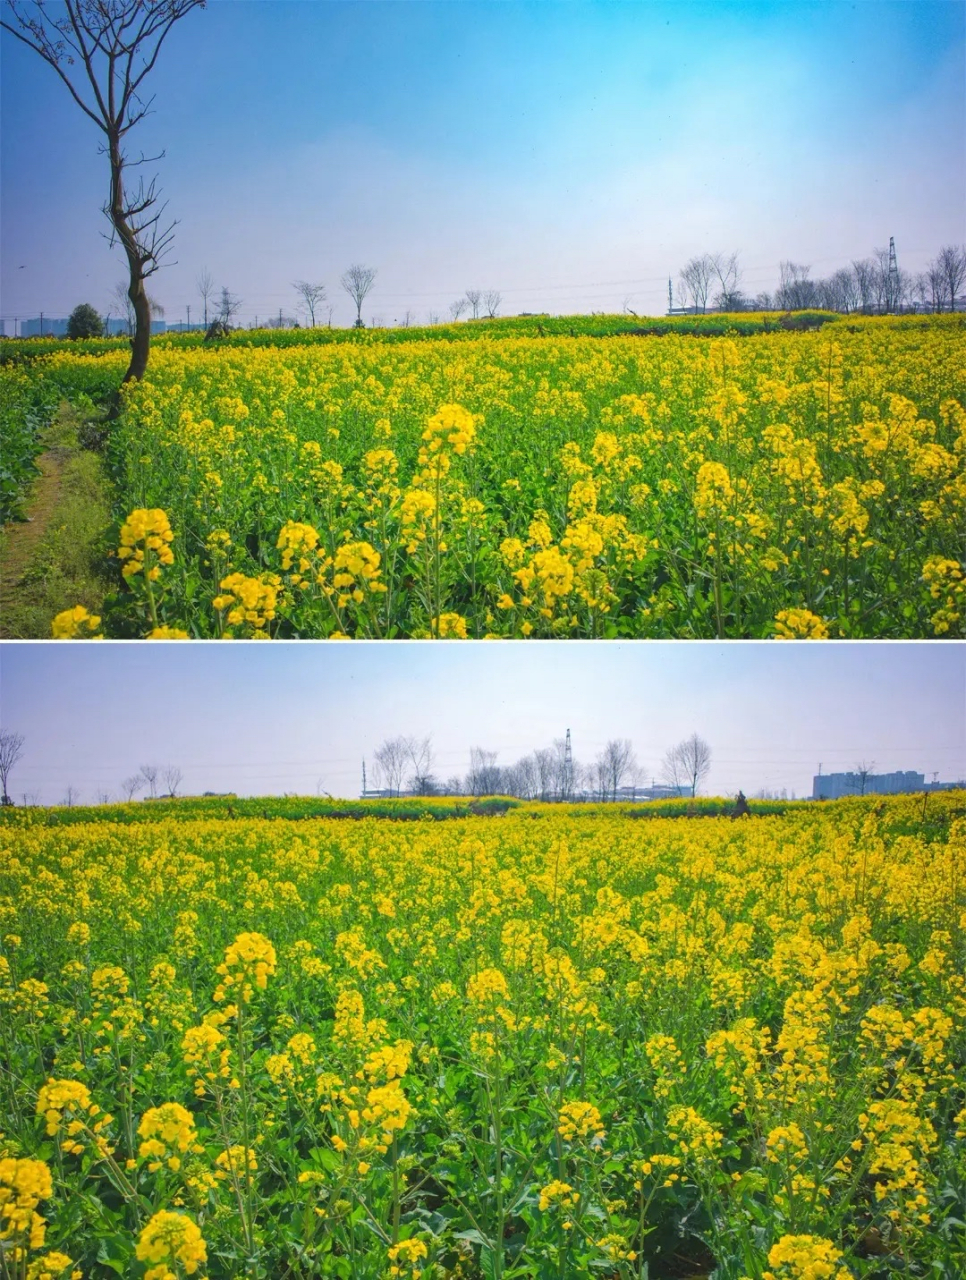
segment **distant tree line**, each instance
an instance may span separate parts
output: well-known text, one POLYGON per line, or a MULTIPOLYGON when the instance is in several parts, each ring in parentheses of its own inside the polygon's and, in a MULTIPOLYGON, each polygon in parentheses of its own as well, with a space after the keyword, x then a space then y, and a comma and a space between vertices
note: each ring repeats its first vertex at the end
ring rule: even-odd
POLYGON ((869 257, 857 260, 824 278, 812 279, 810 265, 786 260, 779 264, 779 284, 774 293, 762 292, 753 297, 745 294, 740 287, 741 273, 737 253, 706 253, 690 259, 680 271, 676 297, 679 310, 698 312, 717 311, 792 311, 818 309, 845 313, 886 314, 909 310, 939 313, 955 310, 966 275, 966 247, 952 245, 944 246, 923 272, 913 273, 901 269, 890 270, 890 249, 877 247, 869 257))
POLYGON ((479 747, 471 747, 468 773, 463 778, 456 776, 443 780, 434 772, 435 758, 430 738, 402 736, 387 739, 374 751, 373 790, 391 797, 407 795, 511 796, 526 800, 565 802, 590 799, 605 802, 625 798, 628 790, 695 796, 710 771, 712 754, 708 743, 696 733, 668 750, 659 766, 660 786, 638 763, 629 739, 611 739, 590 764, 574 760, 566 738, 555 739, 550 746, 535 750, 509 765, 498 764, 496 752, 479 747))

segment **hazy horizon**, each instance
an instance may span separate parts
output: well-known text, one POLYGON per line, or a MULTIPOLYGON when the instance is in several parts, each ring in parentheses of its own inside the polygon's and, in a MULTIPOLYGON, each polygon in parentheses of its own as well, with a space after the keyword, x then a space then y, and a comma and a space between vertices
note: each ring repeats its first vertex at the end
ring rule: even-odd
POLYGON ((503 766, 571 731, 575 759, 589 765, 610 738, 630 738, 647 780, 658 776, 665 751, 696 731, 712 748, 712 767, 703 794, 810 793, 814 773, 847 772, 864 760, 880 772, 911 769, 951 782, 966 777, 966 647, 939 643, 649 642, 265 643, 6 643, 0 646, 0 705, 3 727, 25 735, 25 754, 11 775, 10 794, 56 805, 71 785, 88 804, 102 792, 121 798, 121 782, 145 764, 174 765, 183 770, 182 793, 233 791, 240 795, 329 793, 341 799, 359 795, 362 764, 386 738, 402 734, 433 738, 439 780, 467 773, 471 746, 494 751, 503 766))
MULTIPOLYGON (((167 152, 156 168, 170 216, 179 220, 171 263, 149 282, 170 323, 202 316, 195 280, 204 267, 243 301, 240 321, 296 312, 295 279, 325 282, 335 324, 350 324, 355 311, 338 278, 355 261, 379 272, 363 317, 393 325, 410 310, 420 323, 471 288, 500 290, 503 312, 664 311, 668 280, 696 253, 739 251, 746 294, 775 289, 781 259, 810 264, 817 278, 896 239, 900 268, 921 271, 943 244, 962 241, 966 155, 965 8, 957 3, 577 3, 367 3, 217 0, 176 25, 149 80, 155 111, 129 137, 132 154, 167 152)), ((111 288, 125 276, 120 253, 108 247, 103 207, 108 174, 97 131, 42 60, 5 32, 1 36, 3 130, 0 279, 4 317, 65 316, 82 300, 106 312, 111 288)))

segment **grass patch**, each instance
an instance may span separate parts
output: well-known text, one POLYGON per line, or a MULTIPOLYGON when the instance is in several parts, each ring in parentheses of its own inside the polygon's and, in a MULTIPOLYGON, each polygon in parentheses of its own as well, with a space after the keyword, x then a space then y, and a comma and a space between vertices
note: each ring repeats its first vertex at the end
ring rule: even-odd
POLYGON ((0 536, 0 570, 3 582, 0 633, 4 638, 50 638, 52 619, 56 614, 79 603, 92 612, 100 612, 111 583, 106 566, 107 534, 111 521, 111 488, 101 456, 82 448, 77 435, 86 425, 76 411, 64 404, 45 433, 41 476, 35 483, 27 503, 32 525, 8 525, 0 536))

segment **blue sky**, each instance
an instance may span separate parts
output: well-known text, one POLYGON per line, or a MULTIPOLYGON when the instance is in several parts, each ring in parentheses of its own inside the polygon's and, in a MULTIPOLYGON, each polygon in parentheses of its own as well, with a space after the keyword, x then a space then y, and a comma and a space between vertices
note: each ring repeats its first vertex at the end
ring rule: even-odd
POLYGON ((180 766, 187 793, 230 790, 243 794, 359 794, 361 764, 385 738, 399 734, 432 735, 439 776, 465 775, 471 746, 497 751, 503 765, 562 736, 570 727, 576 759, 590 764, 609 738, 630 738, 646 774, 658 773, 666 750, 696 730, 711 744, 713 757, 708 793, 755 792, 761 788, 809 794, 814 772, 847 771, 864 759, 883 772, 909 768, 948 780, 966 777, 966 646, 937 643, 649 642, 285 643, 4 643, 0 648, 0 717, 5 728, 25 734, 26 750, 11 779, 11 794, 58 804, 70 785, 89 803, 102 792, 119 797, 121 781, 148 763, 180 766))
MULTIPOLYGON (((337 280, 352 261, 377 267, 377 282, 363 315, 391 323, 410 311, 422 321, 471 287, 500 289, 504 312, 617 310, 660 311, 666 303, 666 280, 695 252, 739 250, 748 293, 774 287, 781 258, 807 262, 819 276, 895 238, 902 267, 919 271, 942 244, 962 240, 966 178, 966 5, 949 2, 712 3, 451 1, 215 0, 175 28, 151 79, 156 111, 131 137, 132 149, 167 153, 157 169, 172 215, 180 220, 172 265, 152 282, 170 321, 200 312, 194 281, 203 266, 244 300, 243 319, 294 308, 291 280, 305 278, 327 282, 335 323, 349 323, 353 307, 337 280)), ((63 315, 83 299, 103 309, 123 267, 103 237, 107 162, 97 151, 98 135, 42 61, 4 33, 0 40, 3 124, 0 279, 3 315, 63 315)))

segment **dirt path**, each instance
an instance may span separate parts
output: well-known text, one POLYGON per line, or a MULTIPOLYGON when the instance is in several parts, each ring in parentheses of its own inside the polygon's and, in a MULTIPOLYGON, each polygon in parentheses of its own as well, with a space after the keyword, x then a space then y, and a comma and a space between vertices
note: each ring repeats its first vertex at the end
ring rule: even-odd
POLYGON ((12 521, 3 527, 3 538, 0 559, 0 635, 4 634, 2 619, 5 607, 13 601, 38 545, 48 527, 51 516, 60 498, 62 474, 70 451, 57 447, 44 453, 36 459, 41 473, 34 482, 26 507, 28 521, 12 521))

